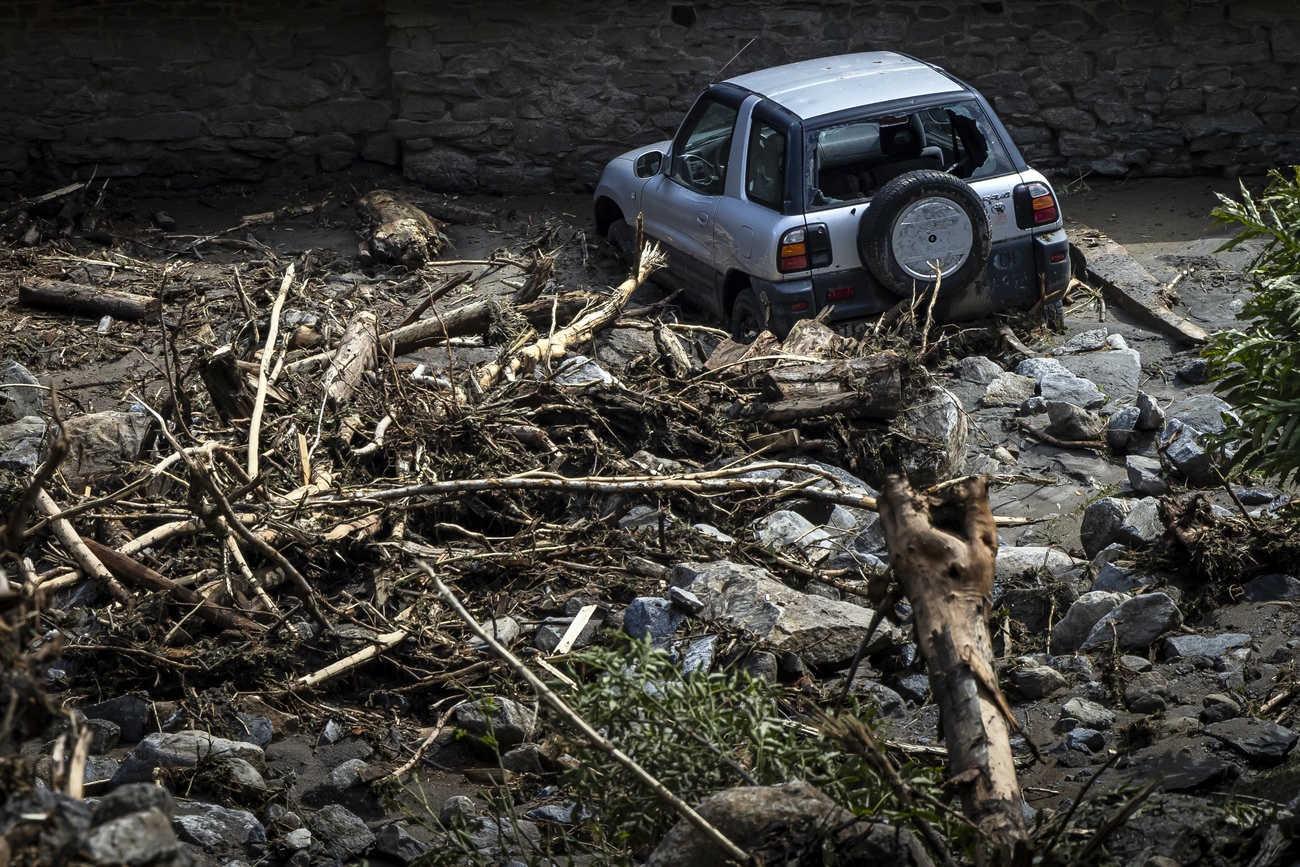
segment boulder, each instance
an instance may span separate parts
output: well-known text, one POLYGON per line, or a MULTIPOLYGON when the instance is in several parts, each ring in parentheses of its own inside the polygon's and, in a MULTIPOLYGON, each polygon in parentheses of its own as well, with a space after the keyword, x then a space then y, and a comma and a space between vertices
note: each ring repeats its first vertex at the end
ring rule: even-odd
POLYGON ((1002 373, 989 382, 981 399, 982 406, 991 408, 998 407, 1018 406, 1036 394, 1038 385, 1034 378, 1012 373, 1002 373))
POLYGON ((1028 572, 1047 575, 1055 579, 1073 570, 1087 565, 1087 561, 1075 559, 1060 549, 1041 546, 1010 547, 1005 545, 998 548, 995 569, 995 582, 1000 583, 1028 572))
POLYGON ((47 425, 44 420, 30 415, 0 427, 0 469, 23 473, 33 472, 41 463, 41 449, 47 425))
MULTIPOLYGON (((728 839, 747 852, 757 855, 757 863, 787 863, 789 853, 786 847, 796 846, 804 838, 815 847, 814 851, 834 851, 836 864, 852 867, 887 864, 891 867, 931 867, 932 861, 912 832, 901 826, 862 821, 805 782, 795 782, 780 786, 735 787, 712 795, 699 804, 696 811, 728 839), (825 835, 832 835, 834 842, 822 842, 825 835)), ((645 867, 716 867, 727 860, 727 855, 690 823, 681 819, 651 853, 645 867)))
POLYGON ((1090 560, 1109 545, 1124 538, 1123 527, 1128 514, 1129 502, 1113 497, 1107 497, 1094 502, 1085 509, 1080 528, 1080 539, 1087 558, 1090 560))
MULTIPOLYGON (((868 630, 873 614, 871 609, 848 602, 793 590, 759 567, 717 561, 710 563, 682 563, 674 567, 670 576, 671 584, 691 591, 704 602, 702 618, 745 629, 766 641, 772 649, 797 653, 811 666, 830 666, 850 661, 868 630)), ((895 627, 882 623, 875 633, 868 652, 876 652, 902 640, 902 633, 895 627)))
POLYGON ((1064 374, 1068 373, 1059 360, 1048 357, 1035 357, 1025 359, 1018 364, 1015 373, 1022 376, 1033 378, 1036 382, 1042 379, 1047 374, 1064 374))
POLYGON ((470 734, 481 737, 491 734, 500 750, 505 750, 530 740, 536 725, 536 715, 534 711, 515 701, 503 697, 493 696, 460 703, 455 707, 453 715, 456 725, 470 734))
POLYGON ((1100 416, 1072 404, 1053 400, 1047 400, 1047 409, 1050 421, 1047 432, 1057 438, 1069 441, 1086 441, 1098 438, 1106 427, 1100 416))
POLYGON ((1067 654, 1079 649, 1098 621, 1125 601, 1125 597, 1120 593, 1100 592, 1090 592, 1084 594, 1070 606, 1065 615, 1052 629, 1050 645, 1050 651, 1054 654, 1067 654))
MULTIPOLYGON (((500 644, 508 648, 521 636, 521 627, 515 619, 509 616, 501 616, 483 624, 484 631, 500 644)), ((469 649, 474 650, 481 650, 487 648, 487 643, 475 638, 469 642, 469 649)))
POLYGON ((1085 382, 1095 383, 1111 404, 1125 404, 1133 400, 1141 379, 1141 358, 1138 351, 1126 348, 1081 354, 1063 355, 1060 360, 1064 368, 1085 382))
POLYGON ((1182 614, 1171 598, 1164 593, 1156 592, 1133 597, 1103 616, 1092 629, 1080 648, 1084 650, 1109 647, 1114 642, 1120 651, 1142 650, 1154 643, 1162 634, 1178 627, 1182 621, 1182 614))
POLYGON ((1114 712, 1099 704, 1090 700, 1076 697, 1068 700, 1062 707, 1062 718, 1070 718, 1076 720, 1082 727, 1095 730, 1108 729, 1113 725, 1115 717, 1114 712))
POLYGON ((1184 635, 1174 636, 1166 640, 1163 649, 1163 659, 1170 660, 1192 657, 1205 657, 1211 659, 1219 659, 1230 649, 1249 645, 1252 639, 1252 635, 1241 633, 1228 633, 1214 636, 1184 635))
POLYGON ((90 861, 108 865, 124 864, 136 867, 169 861, 176 855, 179 844, 167 815, 156 807, 111 819, 96 826, 82 844, 82 851, 90 861))
POLYGON ((1155 672, 1141 673, 1129 683, 1124 692, 1125 707, 1131 712, 1145 714, 1162 712, 1166 710, 1169 692, 1168 683, 1164 676, 1155 672))
POLYGON ((1280 765, 1300 737, 1296 732, 1282 726, 1256 718, 1244 717, 1211 724, 1205 728, 1205 732, 1223 743, 1247 759, 1250 763, 1263 767, 1280 765))
POLYGON ((1119 541, 1132 547, 1142 547, 1158 539, 1163 533, 1165 528, 1160 515, 1159 501, 1153 497, 1147 497, 1130 504, 1126 515, 1119 528, 1119 541))
POLYGON ((231 858, 243 859, 260 855, 264 849, 267 839, 264 827, 251 812, 223 807, 215 804, 191 803, 186 808, 186 813, 172 817, 172 825, 180 839, 201 847, 208 852, 226 859, 231 858))
POLYGON ((61 468, 65 475, 79 482, 111 474, 120 464, 134 462, 141 457, 153 424, 152 416, 135 413, 103 412, 74 417, 63 425, 69 440, 68 455, 61 468))
POLYGON ((1138 455, 1130 455, 1125 459, 1129 485, 1135 492, 1155 497, 1170 493, 1170 487, 1163 477, 1163 467, 1159 460, 1138 455))
POLYGON ((125 815, 157 809, 170 818, 175 810, 175 802, 169 790, 151 783, 135 783, 121 786, 106 795, 95 804, 92 820, 94 824, 99 825, 125 815))
POLYGON ((1082 352, 1089 352, 1101 349, 1107 345, 1107 338, 1108 334, 1105 328, 1086 331, 1076 334, 1059 347, 1052 350, 1052 354, 1056 356, 1082 352))
POLYGON ((1094 591, 1100 591, 1128 593, 1154 582, 1154 579, 1140 575, 1133 570, 1124 568, 1112 563, 1105 563, 1099 571, 1090 589, 1094 591))
POLYGON ((129 744, 139 742, 145 735, 145 724, 150 704, 139 696, 124 695, 80 708, 83 715, 88 719, 101 719, 110 721, 119 726, 121 739, 129 744))
POLYGON ((328 851, 337 859, 346 862, 360 855, 376 843, 375 836, 361 819, 342 806, 331 804, 322 808, 311 817, 310 824, 315 836, 324 842, 328 851))
POLYGON ((47 393, 36 378, 24 366, 13 360, 7 359, 0 362, 0 382, 8 386, 0 389, 0 422, 7 423, 14 422, 28 417, 43 419, 46 413, 47 403, 47 393))
POLYGON ((405 828, 404 823, 394 822, 383 827, 376 835, 375 851, 401 864, 408 864, 423 855, 430 847, 414 838, 405 828))
POLYGON ((1106 439, 1108 447, 1116 454, 1123 454, 1127 452, 1133 442, 1141 412, 1135 407, 1127 407, 1111 415, 1107 422, 1106 439))
POLYGON ((1166 423, 1165 412, 1156 400, 1142 391, 1136 393, 1135 406, 1139 413, 1137 420, 1137 429, 1143 431, 1157 431, 1163 429, 1166 423))
POLYGON ((1094 382, 1067 372, 1061 373, 1047 373, 1039 381, 1040 396, 1049 404, 1054 401, 1064 402, 1088 409, 1098 409, 1106 403, 1106 398, 1094 382))
POLYGON ((673 607, 672 603, 667 599, 656 597, 637 597, 630 603, 624 613, 623 628, 628 635, 639 640, 647 640, 656 647, 666 646, 667 640, 686 619, 686 615, 673 607))
POLYGON ((781 510, 755 520, 751 526, 755 532, 759 545, 778 552, 791 548, 798 549, 815 562, 820 560, 832 553, 831 534, 793 510, 781 510))
POLYGON ((965 460, 968 425, 965 412, 959 400, 949 392, 937 386, 930 386, 915 393, 910 406, 900 415, 895 427, 903 433, 909 446, 901 458, 902 466, 913 487, 925 487, 959 475, 965 460))
POLYGON ((986 385, 1004 373, 1003 367, 984 356, 970 356, 960 359, 954 366, 953 373, 955 377, 963 381, 979 384, 986 385))
POLYGON ((1243 586, 1243 601, 1248 602, 1262 602, 1300 599, 1300 581, 1293 576, 1276 573, 1253 579, 1243 586))
POLYGON ((1186 480, 1189 485, 1200 487, 1211 487, 1221 483, 1216 467, 1217 460, 1205 444, 1202 434, 1176 418, 1168 424, 1160 436, 1160 445, 1171 464, 1186 480))
POLYGON ((1042 665, 1030 665, 1016 669, 1011 675, 1011 682, 1019 694, 1028 699, 1038 699, 1047 697, 1068 685, 1064 676, 1051 667, 1042 665))
POLYGON ((195 768, 200 760, 210 759, 241 758, 257 767, 263 764, 264 754, 261 748, 249 743, 218 738, 202 731, 185 731, 174 733, 153 733, 144 738, 124 761, 112 780, 111 786, 115 788, 123 784, 152 781, 154 769, 195 768))
POLYGON ((525 855, 541 851, 541 831, 535 823, 524 819, 518 819, 491 817, 479 817, 469 821, 467 826, 470 842, 478 852, 491 858, 499 858, 504 855, 525 855))

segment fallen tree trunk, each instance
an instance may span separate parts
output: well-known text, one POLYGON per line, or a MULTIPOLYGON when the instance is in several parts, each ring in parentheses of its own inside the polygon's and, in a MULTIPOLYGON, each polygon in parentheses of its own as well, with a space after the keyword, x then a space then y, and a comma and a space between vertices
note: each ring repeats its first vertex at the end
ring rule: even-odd
POLYGON ((919 494, 900 476, 888 478, 880 499, 880 516, 897 581, 911 605, 916 639, 929 668, 931 690, 939 707, 949 759, 950 782, 960 794, 964 813, 984 834, 988 845, 976 847, 978 864, 1011 864, 1027 843, 1021 797, 1009 739, 1009 726, 1018 728, 996 681, 988 622, 998 543, 994 518, 989 507, 986 479, 982 476, 966 479, 942 491, 938 497, 919 494))
POLYGON ((410 202, 390 192, 379 190, 358 199, 357 208, 369 226, 370 234, 368 242, 373 257, 378 261, 410 267, 419 267, 439 254, 445 243, 440 224, 410 202))
POLYGON ((109 315, 119 319, 141 320, 158 318, 161 306, 159 299, 129 293, 36 277, 30 277, 19 284, 18 299, 20 304, 57 309, 63 312, 100 316, 109 315))
POLYGON ((372 314, 364 311, 355 316, 349 323, 342 336, 333 360, 324 377, 324 390, 329 400, 336 405, 346 401, 358 385, 364 372, 375 364, 377 357, 376 317, 372 314))
POLYGON ((244 375, 239 368, 232 346, 228 344, 217 349, 207 358, 200 360, 199 374, 222 421, 227 422, 233 419, 247 419, 251 417, 253 402, 246 385, 244 375))
POLYGON ((763 379, 765 397, 789 401, 862 391, 874 406, 887 417, 897 414, 902 398, 900 366, 902 361, 896 354, 887 352, 878 355, 827 362, 775 368, 767 372, 763 379))
POLYGON ((850 392, 791 400, 755 403, 736 405, 731 411, 733 417, 762 420, 773 423, 782 423, 801 419, 840 414, 869 418, 889 419, 897 415, 899 408, 899 400, 896 395, 893 401, 879 401, 875 395, 863 392, 850 392))

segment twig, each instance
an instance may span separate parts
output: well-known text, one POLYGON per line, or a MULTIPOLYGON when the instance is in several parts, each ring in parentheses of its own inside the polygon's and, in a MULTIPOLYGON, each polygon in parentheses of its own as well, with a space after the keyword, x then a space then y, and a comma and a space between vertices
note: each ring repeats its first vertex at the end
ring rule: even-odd
POLYGON ((374 644, 329 665, 311 674, 298 678, 290 689, 309 689, 327 681, 380 655, 383 651, 396 645, 409 635, 408 630, 398 630, 373 638, 374 644))
POLYGON ((388 779, 397 779, 410 770, 419 762, 424 752, 444 730, 447 721, 455 710, 457 706, 453 706, 438 719, 434 729, 417 748, 410 759, 401 766, 394 770, 388 775, 388 779))
MULTIPOLYGON (((63 547, 78 563, 84 572, 94 578, 115 601, 128 608, 132 605, 132 597, 110 572, 105 565, 90 549, 74 528, 70 521, 56 517, 51 523, 52 531, 63 547)), ((52 516, 59 514, 61 508, 41 487, 36 494, 36 507, 43 515, 52 516)))
POLYGON ((735 861, 744 864, 752 863, 753 859, 700 815, 690 806, 594 729, 517 658, 490 636, 443 583, 427 563, 421 562, 420 566, 433 581, 440 598, 463 620, 476 637, 526 681, 539 697, 567 722, 581 733, 593 747, 604 752, 633 774, 636 779, 672 808, 735 861))
POLYGON ((281 313, 287 294, 295 275, 295 266, 292 262, 286 271, 276 298, 273 304, 269 330, 259 365, 258 388, 251 416, 248 446, 248 476, 256 478, 259 470, 259 443, 261 419, 267 394, 268 380, 268 368, 278 334, 281 313))

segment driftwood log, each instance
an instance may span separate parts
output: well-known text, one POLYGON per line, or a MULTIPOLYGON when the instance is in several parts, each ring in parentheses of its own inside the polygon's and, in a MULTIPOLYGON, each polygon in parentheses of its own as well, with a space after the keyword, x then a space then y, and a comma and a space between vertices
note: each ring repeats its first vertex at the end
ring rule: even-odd
POLYGON ((365 371, 373 367, 377 358, 377 339, 376 318, 371 312, 360 312, 350 321, 341 338, 333 359, 324 376, 324 390, 329 400, 336 405, 345 402, 357 387, 365 371))
POLYGON ((826 362, 779 367, 768 371, 763 379, 764 397, 788 401, 854 392, 865 392, 864 397, 881 417, 891 417, 897 414, 902 398, 901 391, 900 356, 887 352, 876 355, 826 362))
POLYGON ((222 421, 227 422, 233 419, 249 419, 252 413, 253 401, 246 385, 244 375, 238 365, 232 346, 228 344, 217 349, 208 357, 200 360, 199 365, 200 376, 222 421))
POLYGON ((1023 854, 1027 839, 1020 792, 1009 739, 1010 727, 1018 727, 997 682, 988 623, 998 543, 994 516, 990 510, 985 476, 967 478, 942 491, 938 497, 916 493, 902 477, 888 478, 879 501, 880 516, 897 581, 911 605, 917 642, 929 668, 931 690, 939 707, 949 759, 950 782, 959 793, 965 815, 981 830, 990 846, 977 848, 977 864, 1008 864, 1023 854))
POLYGON ((436 257, 446 243, 440 224, 419 208, 391 192, 379 190, 362 197, 357 204, 358 210, 369 227, 368 245, 373 258, 380 262, 417 267, 436 257))
POLYGON ((160 299, 118 291, 37 277, 30 277, 19 284, 18 298, 19 304, 56 309, 63 312, 100 317, 106 315, 128 320, 157 319, 160 309, 160 299))

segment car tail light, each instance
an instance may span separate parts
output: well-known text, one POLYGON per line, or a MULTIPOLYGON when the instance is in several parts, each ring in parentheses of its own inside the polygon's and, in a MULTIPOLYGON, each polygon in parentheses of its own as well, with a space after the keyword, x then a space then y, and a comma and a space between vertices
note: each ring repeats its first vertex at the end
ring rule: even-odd
POLYGON ((1016 186, 1014 196, 1017 223, 1020 228, 1033 228, 1053 224, 1060 218, 1060 211, 1053 192, 1047 184, 1040 182, 1033 182, 1016 186))
POLYGON ((779 244, 778 269, 781 273, 808 270, 809 266, 809 261, 806 240, 806 232, 803 226, 786 231, 781 237, 779 244))
POLYGON ((808 302, 804 301, 797 302, 790 303, 790 310, 793 312, 803 312, 808 310, 809 306, 808 302))
POLYGON ((1063 251, 1053 253, 1048 257, 1051 264, 1058 264, 1064 261, 1067 257, 1067 253, 1063 251))
POLYGON ((841 300, 853 297, 855 293, 853 287, 849 286, 832 289, 827 292, 827 299, 831 301, 841 300))

